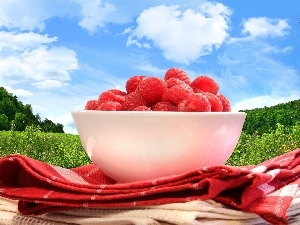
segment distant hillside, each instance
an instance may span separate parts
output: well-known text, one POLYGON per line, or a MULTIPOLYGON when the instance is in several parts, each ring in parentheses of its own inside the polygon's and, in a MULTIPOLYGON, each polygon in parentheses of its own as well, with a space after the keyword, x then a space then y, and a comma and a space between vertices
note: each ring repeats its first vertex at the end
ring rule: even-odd
POLYGON ((274 106, 261 108, 257 108, 252 110, 239 110, 242 112, 246 112, 247 114, 246 120, 243 129, 244 132, 251 134, 257 133, 260 134, 267 133, 272 130, 276 129, 278 123, 285 126, 292 126, 300 123, 300 99, 280 104, 274 106))
POLYGON ((46 119, 42 120, 38 114, 34 115, 32 110, 31 105, 27 104, 25 105, 17 99, 17 97, 7 92, 7 91, 4 87, 0 87, 0 131, 2 130, 6 131, 10 130, 23 131, 29 126, 33 126, 39 129, 43 132, 64 133, 63 129, 63 125, 58 123, 56 124, 46 118, 46 119))

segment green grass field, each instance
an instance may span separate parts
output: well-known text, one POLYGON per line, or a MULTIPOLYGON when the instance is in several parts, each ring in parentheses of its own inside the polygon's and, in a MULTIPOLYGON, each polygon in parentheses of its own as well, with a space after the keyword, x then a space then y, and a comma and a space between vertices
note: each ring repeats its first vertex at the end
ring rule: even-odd
MULTIPOLYGON (((55 165, 67 168, 71 168, 76 167, 90 163, 90 161, 83 149, 78 135, 55 133, 44 133, 34 129, 35 128, 28 128, 25 132, 9 131, 0 131, 0 157, 11 154, 18 153, 55 165)), ((241 165, 252 165, 257 164, 271 158, 282 154, 300 147, 300 124, 293 126, 286 127, 278 124, 276 130, 261 135, 255 134, 250 135, 243 132, 233 153, 227 162, 228 165, 238 166, 241 165)))

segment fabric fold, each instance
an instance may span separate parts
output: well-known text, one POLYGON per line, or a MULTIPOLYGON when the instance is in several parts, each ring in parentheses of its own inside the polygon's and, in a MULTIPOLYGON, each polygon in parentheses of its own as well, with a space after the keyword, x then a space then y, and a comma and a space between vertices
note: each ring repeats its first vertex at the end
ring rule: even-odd
POLYGON ((286 212, 299 188, 300 162, 300 148, 264 162, 258 165, 237 167, 227 166, 219 166, 204 168, 179 175, 144 181, 125 183, 118 183, 107 176, 93 164, 71 169, 67 169, 55 166, 18 154, 10 155, 0 159, 0 195, 6 198, 18 200, 18 209, 21 214, 28 215, 38 215, 77 208, 108 208, 115 209, 144 207, 151 205, 161 205, 175 203, 184 203, 198 200, 202 201, 210 199, 237 210, 254 213, 269 222, 279 224, 287 224, 286 212))
MULTIPOLYGON (((32 225, 37 224, 58 225, 62 224, 85 225, 92 224, 115 225, 123 225, 127 224, 140 225, 173 224, 198 224, 211 225, 264 225, 268 223, 256 214, 233 209, 215 201, 211 200, 203 201, 199 200, 183 203, 175 203, 159 205, 147 206, 136 208, 110 209, 112 208, 91 209, 89 208, 77 208, 48 213, 42 215, 30 216, 23 215, 18 212, 17 205, 17 201, 12 200, 0 197, 0 225, 14 225, 19 224, 32 225)), ((295 225, 300 223, 300 191, 298 191, 294 197, 287 211, 288 219, 288 224, 295 225)))

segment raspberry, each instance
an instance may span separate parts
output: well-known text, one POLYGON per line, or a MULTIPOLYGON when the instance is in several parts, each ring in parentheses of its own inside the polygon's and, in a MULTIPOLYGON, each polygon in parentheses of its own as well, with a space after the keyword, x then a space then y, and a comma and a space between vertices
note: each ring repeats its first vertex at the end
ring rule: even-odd
POLYGON ((180 102, 177 107, 179 112, 184 112, 185 110, 185 105, 187 101, 188 100, 184 100, 180 102))
POLYGON ((133 109, 139 106, 146 106, 146 102, 145 101, 140 95, 137 91, 131 93, 126 95, 125 98, 125 99, 122 105, 123 106, 123 110, 130 111, 135 110, 133 109))
POLYGON ((139 84, 146 76, 141 75, 137 75, 135 76, 134 76, 128 79, 126 83, 126 88, 127 94, 131 93, 135 91, 139 84))
POLYGON ((159 102, 154 105, 152 109, 154 111, 177 111, 177 106, 173 105, 171 102, 167 101, 162 101, 164 102, 159 102))
POLYGON ((211 111, 211 107, 210 103, 208 99, 204 94, 199 93, 195 93, 191 95, 190 95, 184 103, 184 105, 181 105, 181 111, 190 112, 209 112, 211 111))
POLYGON ((167 88, 166 85, 165 81, 157 77, 146 77, 148 78, 144 78, 140 83, 137 89, 141 96, 146 102, 148 106, 152 106, 153 105, 161 100, 162 96, 166 91, 167 88))
POLYGON ((209 92, 213 94, 217 94, 219 90, 219 87, 217 83, 211 78, 207 76, 199 76, 195 78, 191 84, 191 86, 193 89, 195 93, 204 92, 209 92))
POLYGON ((231 107, 229 101, 225 96, 218 94, 219 88, 218 84, 211 78, 207 76, 198 76, 192 83, 188 75, 184 70, 177 68, 171 68, 165 72, 164 80, 157 77, 147 77, 143 75, 136 75, 127 80, 126 85, 126 92, 116 89, 110 89, 101 93, 98 98, 98 100, 88 100, 85 107, 86 110, 104 110, 117 111, 121 110, 126 111, 178 111, 191 112, 216 111, 231 112, 231 107))
POLYGON ((223 95, 219 93, 218 95, 217 93, 217 98, 218 96, 221 101, 223 106, 223 112, 230 112, 231 110, 231 106, 229 100, 223 95))
POLYGON ((114 93, 116 95, 125 96, 126 94, 126 92, 116 89, 111 89, 107 90, 110 91, 114 93))
POLYGON ((98 101, 96 100, 88 100, 85 106, 85 110, 97 110, 99 105, 98 106, 98 101))
POLYGON ((164 79, 167 80, 171 78, 178 78, 180 80, 184 81, 187 85, 191 85, 191 81, 187 73, 183 70, 179 68, 171 68, 166 71, 164 79))
POLYGON ((114 93, 118 93, 115 90, 111 91, 113 90, 108 90, 103 92, 102 92, 99 97, 98 100, 99 104, 104 103, 110 101, 115 102, 119 102, 121 104, 124 102, 125 98, 125 96, 117 94, 114 93))
POLYGON ((185 82, 177 78, 171 78, 165 81, 167 86, 167 88, 171 88, 172 87, 179 84, 187 84, 185 82))
POLYGON ((151 111, 151 108, 150 108, 146 106, 138 106, 134 108, 133 111, 151 111))
POLYGON ((108 102, 101 103, 98 108, 98 110, 105 111, 120 111, 122 110, 122 106, 119 102, 107 101, 108 102))
POLYGON ((163 95, 162 100, 163 101, 170 101, 176 105, 177 105, 182 101, 186 99, 189 95, 193 94, 193 92, 192 88, 185 84, 179 84, 167 89, 167 90, 165 94, 163 95))
POLYGON ((204 94, 208 99, 210 103, 211 107, 211 111, 214 112, 222 112, 223 110, 223 105, 221 100, 220 99, 220 98, 213 94, 209 92, 205 92, 204 94))

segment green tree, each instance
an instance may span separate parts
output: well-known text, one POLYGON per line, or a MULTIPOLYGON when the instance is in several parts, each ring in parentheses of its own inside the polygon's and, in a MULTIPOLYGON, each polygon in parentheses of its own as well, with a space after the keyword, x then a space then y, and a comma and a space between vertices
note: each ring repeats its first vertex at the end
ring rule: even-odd
POLYGON ((6 115, 9 121, 13 120, 16 112, 16 109, 13 103, 10 99, 6 98, 0 101, 0 113, 6 115))
POLYGON ((50 132, 59 133, 63 133, 63 125, 59 124, 56 124, 50 120, 46 118, 46 119, 41 122, 41 128, 43 132, 50 132))
POLYGON ((13 120, 16 132, 17 131, 24 131, 26 127, 27 123, 27 119, 25 114, 21 113, 16 113, 15 116, 14 120, 13 120))
POLYGON ((64 133, 62 124, 55 124, 50 120, 46 119, 42 121, 39 115, 34 115, 31 105, 27 104, 25 105, 17 99, 17 97, 7 92, 7 91, 4 87, 0 87, 0 116, 1 114, 0 123, 0 130, 11 130, 24 131, 27 126, 32 126, 41 127, 42 131, 47 132, 60 133, 64 133))
POLYGON ((10 124, 8 119, 6 115, 4 114, 0 114, 0 130, 9 130, 10 128, 10 124))
POLYGON ((300 122, 300 100, 295 100, 285 103, 279 104, 274 106, 261 108, 257 108, 252 110, 241 110, 242 112, 246 112, 247 114, 243 129, 244 132, 250 134, 256 134, 254 133, 261 134, 268 133, 273 130, 277 130, 277 125, 280 124, 286 126, 292 126, 300 122))

